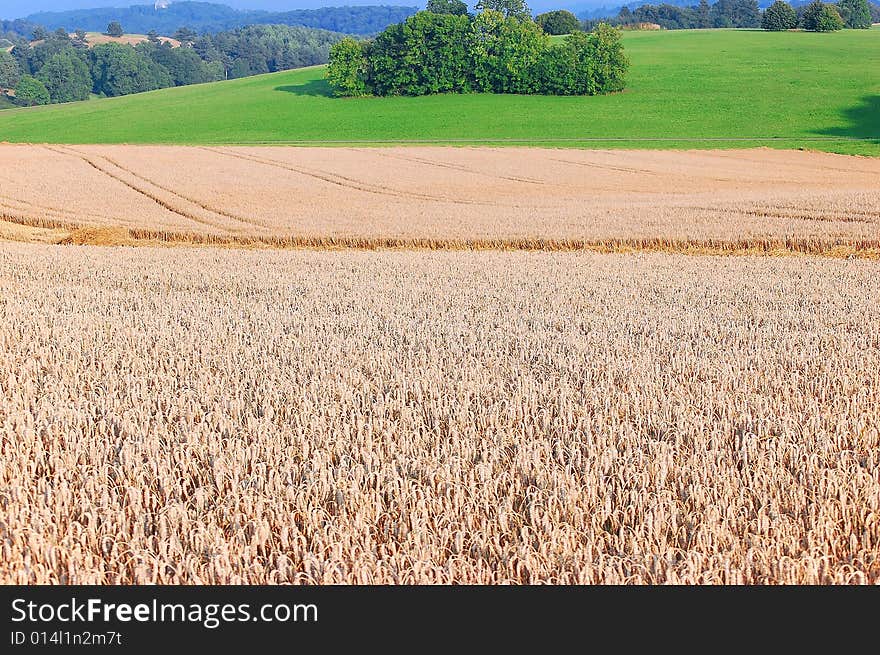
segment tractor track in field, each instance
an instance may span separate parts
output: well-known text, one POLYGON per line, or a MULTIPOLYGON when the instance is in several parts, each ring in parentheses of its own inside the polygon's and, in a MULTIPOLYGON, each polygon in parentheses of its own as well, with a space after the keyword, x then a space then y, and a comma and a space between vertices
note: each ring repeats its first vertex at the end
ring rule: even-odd
POLYGON ((215 222, 207 220, 191 212, 182 209, 162 198, 159 195, 130 182, 99 163, 93 158, 71 148, 47 146, 45 148, 57 154, 73 157, 77 157, 102 174, 112 179, 133 191, 147 198, 168 211, 188 220, 216 229, 225 230, 224 226, 215 222))
POLYGON ((247 218, 210 205, 204 202, 186 195, 169 187, 141 175, 130 168, 122 165, 118 161, 106 156, 102 156, 102 158, 118 168, 130 174, 134 177, 142 181, 152 185, 182 200, 198 206, 207 211, 225 217, 235 220, 251 227, 257 227, 268 228, 272 225, 252 218, 247 218))
MULTIPOLYGON (((728 152, 644 151, 584 151, 566 155, 551 149, 450 148, 324 149, 138 146, 0 145, 0 209, 5 224, 54 230, 52 237, 68 243, 211 245, 248 248, 522 250, 621 252, 662 251, 696 254, 801 254, 871 257, 880 246, 880 212, 873 184, 880 176, 880 161, 797 151, 755 150, 739 163, 728 152)), ((6 227, 1 238, 23 238, 27 231, 6 227)))
POLYGON ((234 158, 245 160, 297 173, 331 184, 352 190, 398 198, 406 200, 416 200, 459 205, 496 206, 497 204, 471 200, 465 200, 404 191, 381 185, 375 185, 342 175, 315 169, 310 169, 276 160, 238 152, 231 152, 225 149, 206 147, 202 147, 203 150, 234 158))
POLYGON ((439 161, 384 152, 380 150, 372 150, 368 151, 361 149, 360 152, 368 152, 377 156, 418 163, 430 166, 448 169, 486 177, 493 179, 518 182, 542 186, 546 186, 548 182, 522 177, 501 175, 478 170, 467 166, 448 163, 439 161))
POLYGON ((807 213, 794 211, 790 213, 781 212, 776 209, 744 209, 734 208, 689 206, 682 209, 706 212, 713 212, 728 215, 744 215, 765 218, 769 217, 790 220, 816 221, 821 222, 854 223, 873 224, 877 222, 880 216, 874 216, 872 221, 869 217, 839 216, 827 214, 812 215, 807 213))

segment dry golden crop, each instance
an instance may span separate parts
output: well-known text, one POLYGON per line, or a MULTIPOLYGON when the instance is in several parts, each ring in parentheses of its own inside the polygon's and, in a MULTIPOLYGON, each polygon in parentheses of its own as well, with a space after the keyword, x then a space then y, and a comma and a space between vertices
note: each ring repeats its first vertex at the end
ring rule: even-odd
POLYGON ((880 571, 880 264, 866 260, 506 252, 335 252, 122 248, 0 244, 0 583, 270 583, 283 582, 436 583, 877 583, 880 571))
POLYGON ((25 146, 0 145, 0 237, 90 243, 77 229, 107 227, 127 229, 125 239, 184 242, 309 246, 544 249, 549 250, 794 251, 813 254, 880 254, 880 162, 874 159, 817 153, 758 150, 704 152, 602 151, 499 148, 195 148, 148 146, 25 146))

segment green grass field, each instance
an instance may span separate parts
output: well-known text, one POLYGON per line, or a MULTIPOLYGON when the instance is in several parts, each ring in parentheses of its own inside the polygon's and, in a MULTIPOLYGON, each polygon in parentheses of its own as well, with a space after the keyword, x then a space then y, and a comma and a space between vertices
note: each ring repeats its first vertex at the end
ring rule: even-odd
POLYGON ((880 29, 827 34, 722 30, 625 33, 625 45, 633 64, 626 92, 603 97, 508 96, 483 94, 398 98, 335 99, 330 96, 320 67, 218 83, 66 105, 3 111, 0 115, 0 141, 86 143, 331 143, 416 141, 458 143, 526 143, 588 147, 684 148, 769 146, 809 148, 880 156, 880 29))

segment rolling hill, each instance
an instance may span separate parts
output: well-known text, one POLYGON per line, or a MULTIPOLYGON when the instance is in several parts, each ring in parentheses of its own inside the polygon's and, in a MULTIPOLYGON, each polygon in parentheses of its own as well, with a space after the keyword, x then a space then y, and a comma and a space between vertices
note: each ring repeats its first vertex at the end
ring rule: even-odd
POLYGON ((333 99, 319 67, 91 102, 4 111, 0 117, 0 142, 219 144, 223 143, 308 143, 312 144, 417 142, 527 144, 599 147, 682 148, 772 146, 880 155, 880 29, 824 34, 725 30, 627 33, 624 38, 633 66, 625 92, 603 97, 557 97, 478 94, 387 98, 333 99))
POLYGON ((184 26, 202 33, 212 33, 241 27, 252 24, 278 24, 311 27, 353 34, 373 34, 394 23, 400 22, 417 11, 418 7, 384 6, 323 7, 318 9, 277 12, 250 10, 237 10, 221 4, 188 1, 171 3, 167 8, 157 9, 153 3, 122 8, 111 7, 35 13, 26 18, 27 23, 41 24, 51 31, 58 28, 104 31, 110 21, 119 21, 127 31, 145 33, 152 30, 170 36, 179 28, 184 26))

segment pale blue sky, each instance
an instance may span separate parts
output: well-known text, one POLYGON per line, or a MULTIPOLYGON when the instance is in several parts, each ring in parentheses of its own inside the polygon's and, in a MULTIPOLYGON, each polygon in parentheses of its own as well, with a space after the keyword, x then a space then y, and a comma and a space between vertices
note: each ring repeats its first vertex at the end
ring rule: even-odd
MULTIPOLYGON (((20 17, 41 11, 60 11, 74 9, 101 7, 123 7, 142 4, 152 4, 152 0, 0 0, 0 17, 7 19, 20 17)), ((321 6, 330 6, 325 3, 313 0, 205 0, 240 8, 280 10, 321 6)), ((356 0, 351 0, 339 4, 372 4, 369 2, 360 2, 356 0)))

